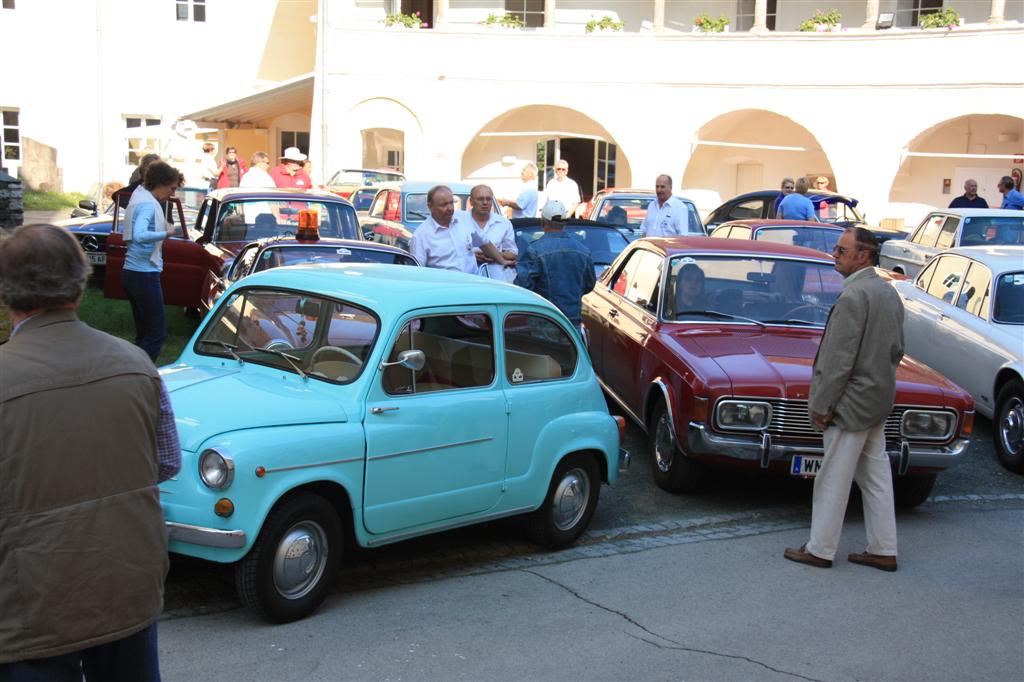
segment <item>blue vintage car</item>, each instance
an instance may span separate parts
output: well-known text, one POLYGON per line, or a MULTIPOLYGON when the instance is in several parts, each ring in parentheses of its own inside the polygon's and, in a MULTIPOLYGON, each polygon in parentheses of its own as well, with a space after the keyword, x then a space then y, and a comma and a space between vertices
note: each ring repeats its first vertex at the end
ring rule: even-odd
POLYGON ((578 331, 547 301, 523 289, 473 276, 432 269, 373 264, 329 264, 276 268, 245 277, 225 292, 175 364, 160 369, 174 407, 182 449, 182 472, 160 486, 172 552, 236 565, 236 583, 242 602, 270 621, 285 622, 304 617, 318 606, 335 580, 347 536, 368 548, 501 517, 524 515, 532 538, 553 549, 576 541, 595 511, 601 482, 612 483, 629 457, 621 449, 624 422, 610 416, 578 331))

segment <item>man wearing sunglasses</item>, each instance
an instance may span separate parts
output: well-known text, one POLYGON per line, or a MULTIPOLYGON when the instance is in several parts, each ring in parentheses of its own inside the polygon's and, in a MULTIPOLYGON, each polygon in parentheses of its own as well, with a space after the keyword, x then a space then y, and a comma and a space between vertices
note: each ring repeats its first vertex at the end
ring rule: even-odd
POLYGON ((812 425, 823 432, 824 455, 820 471, 815 477, 810 538, 803 547, 786 549, 783 556, 790 560, 822 568, 830 568, 837 550, 852 481, 856 481, 862 493, 867 543, 866 552, 848 554, 848 561, 887 571, 897 571, 897 540, 891 466, 885 450, 884 423, 892 408, 896 390, 895 372, 904 354, 903 304, 896 290, 878 275, 872 264, 879 245, 870 231, 857 227, 845 230, 834 249, 835 270, 844 277, 843 290, 832 309, 814 362, 808 404, 812 425))
POLYGON ((582 201, 578 184, 568 176, 569 164, 565 159, 559 159, 555 165, 555 177, 550 180, 545 187, 546 201, 559 201, 565 209, 565 217, 573 217, 576 206, 582 201))

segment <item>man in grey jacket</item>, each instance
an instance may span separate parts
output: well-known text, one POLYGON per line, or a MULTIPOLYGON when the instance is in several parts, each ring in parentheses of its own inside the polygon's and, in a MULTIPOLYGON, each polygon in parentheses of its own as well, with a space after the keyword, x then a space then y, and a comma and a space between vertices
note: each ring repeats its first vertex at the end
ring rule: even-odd
POLYGON ((852 481, 856 481, 862 493, 868 551, 849 555, 847 560, 887 571, 896 571, 897 541, 891 467, 885 451, 884 423, 892 408, 896 390, 896 370, 904 354, 903 305, 895 289, 878 275, 871 264, 879 246, 873 235, 864 228, 850 228, 841 236, 834 250, 835 268, 845 279, 842 293, 834 305, 815 358, 809 398, 810 418, 814 427, 823 431, 824 458, 814 484, 811 537, 803 547, 785 549, 784 558, 818 567, 831 567, 836 552, 852 481))
POLYGON ((156 368, 141 348, 94 329, 79 320, 76 311, 88 279, 89 265, 78 243, 66 229, 48 225, 28 225, 0 241, 0 300, 8 309, 13 328, 10 340, 0 346, 0 643, 0 682, 38 680, 57 682, 115 680, 155 682, 160 680, 155 620, 162 608, 163 586, 168 567, 166 531, 157 485, 180 470, 180 448, 171 404, 156 368))

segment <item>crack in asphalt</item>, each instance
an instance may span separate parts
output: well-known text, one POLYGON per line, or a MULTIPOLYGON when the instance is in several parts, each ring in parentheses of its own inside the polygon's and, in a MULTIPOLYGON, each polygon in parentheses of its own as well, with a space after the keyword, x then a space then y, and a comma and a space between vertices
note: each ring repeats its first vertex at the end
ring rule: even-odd
POLYGON ((725 653, 693 647, 689 647, 682 643, 660 634, 643 625, 626 613, 587 598, 563 583, 530 569, 519 569, 523 572, 528 573, 544 580, 562 589, 578 599, 594 607, 618 616, 639 629, 648 634, 672 645, 667 646, 627 632, 628 636, 663 650, 672 650, 695 653, 748 662, 774 672, 814 682, 826 682, 826 681, 773 667, 761 661, 742 655, 725 653))

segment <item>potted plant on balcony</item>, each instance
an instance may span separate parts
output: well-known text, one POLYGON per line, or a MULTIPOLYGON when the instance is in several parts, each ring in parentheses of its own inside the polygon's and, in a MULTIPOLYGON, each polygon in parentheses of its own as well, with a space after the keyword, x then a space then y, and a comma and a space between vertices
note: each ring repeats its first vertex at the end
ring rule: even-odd
POLYGON ((715 33, 724 32, 728 32, 728 27, 731 20, 724 15, 720 15, 718 19, 714 19, 706 13, 702 13, 694 17, 692 27, 692 32, 715 33))
POLYGON ((952 8, 947 8, 939 12, 921 15, 918 23, 920 28, 925 29, 932 29, 936 28, 948 30, 957 27, 962 26, 964 22, 959 12, 952 8))
POLYGON ((838 9, 833 8, 825 12, 817 9, 812 17, 802 22, 798 27, 798 31, 805 32, 831 32, 840 31, 842 27, 841 23, 841 14, 838 9))
POLYGON ((594 33, 596 30, 602 33, 609 32, 609 33, 622 31, 624 27, 624 21, 617 21, 611 16, 605 15, 598 19, 591 19, 586 23, 585 28, 586 33, 594 33))
POLYGON ((407 14, 400 12, 391 13, 386 16, 384 23, 385 27, 403 29, 412 29, 427 28, 428 24, 422 21, 420 17, 420 12, 417 11, 412 14, 407 14))
POLYGON ((524 20, 519 16, 515 14, 507 12, 501 15, 493 13, 489 14, 485 19, 479 22, 480 25, 493 28, 514 30, 524 28, 525 24, 524 20))

